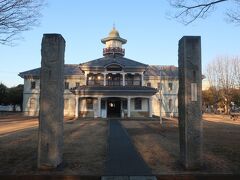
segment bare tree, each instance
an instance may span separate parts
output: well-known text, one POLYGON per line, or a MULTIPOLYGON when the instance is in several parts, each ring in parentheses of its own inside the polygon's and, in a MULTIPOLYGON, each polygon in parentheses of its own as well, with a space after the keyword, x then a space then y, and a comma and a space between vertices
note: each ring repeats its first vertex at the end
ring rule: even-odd
POLYGON ((227 15, 229 21, 238 24, 240 24, 240 0, 191 0, 193 1, 185 0, 168 0, 171 6, 178 10, 177 11, 173 17, 180 20, 183 24, 187 25, 199 18, 205 18, 213 11, 214 11, 216 6, 227 2, 232 5, 230 9, 226 8, 226 17, 227 15))
POLYGON ((234 65, 233 69, 233 73, 235 78, 235 81, 236 89, 237 87, 240 91, 240 57, 237 56, 233 58, 233 67, 234 65))
POLYGON ((207 77, 209 81, 212 90, 214 90, 216 100, 217 99, 222 99, 222 103, 224 104, 226 113, 229 113, 229 109, 232 98, 231 93, 232 95, 232 90, 238 87, 239 87, 239 65, 240 65, 238 57, 234 58, 235 57, 227 57, 220 56, 215 59, 215 60, 208 64, 207 69, 207 77))
POLYGON ((41 15, 40 11, 44 5, 44 0, 0 0, 0 44, 4 44, 11 45, 14 40, 19 39, 20 35, 21 32, 29 30, 39 24, 39 19, 41 15))

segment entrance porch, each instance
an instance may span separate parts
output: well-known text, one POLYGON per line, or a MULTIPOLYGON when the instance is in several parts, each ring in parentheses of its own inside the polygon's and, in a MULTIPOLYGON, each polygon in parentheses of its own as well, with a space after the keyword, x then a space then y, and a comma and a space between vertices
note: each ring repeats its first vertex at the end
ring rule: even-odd
POLYGON ((152 95, 155 94, 155 89, 148 87, 127 87, 122 86, 121 88, 117 87, 86 87, 80 87, 72 91, 75 95, 76 102, 75 105, 75 118, 82 117, 91 117, 98 118, 96 117, 107 118, 116 117, 120 118, 139 117, 152 117, 152 95))
POLYGON ((151 97, 124 97, 118 96, 120 97, 77 97, 76 100, 76 105, 75 116, 76 118, 80 117, 109 118, 119 118, 140 117, 152 117, 152 102, 151 97))

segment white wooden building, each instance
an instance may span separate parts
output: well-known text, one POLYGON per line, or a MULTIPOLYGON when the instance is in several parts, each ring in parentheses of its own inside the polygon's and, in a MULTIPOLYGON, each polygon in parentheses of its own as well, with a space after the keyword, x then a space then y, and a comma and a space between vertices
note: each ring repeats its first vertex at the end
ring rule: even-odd
MULTIPOLYGON (((173 66, 147 65, 134 60, 129 59, 125 57, 125 50, 121 47, 128 41, 120 37, 119 33, 114 27, 108 37, 101 40, 105 47, 103 50, 103 57, 90 61, 79 64, 65 64, 64 71, 65 78, 64 107, 64 116, 87 117, 100 117, 104 118, 113 117, 120 117, 124 118, 131 117, 149 117, 162 115, 163 116, 178 116, 178 104, 177 100, 178 86, 178 71, 177 67, 173 66)), ((25 115, 33 116, 38 115, 39 107, 40 81, 40 68, 22 72, 18 75, 24 79, 24 92, 23 108, 25 115)))

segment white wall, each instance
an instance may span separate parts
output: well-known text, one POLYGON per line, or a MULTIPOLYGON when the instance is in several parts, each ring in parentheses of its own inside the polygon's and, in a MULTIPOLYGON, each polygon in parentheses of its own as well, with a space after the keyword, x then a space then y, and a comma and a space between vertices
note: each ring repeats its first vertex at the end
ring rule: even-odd
MULTIPOLYGON (((149 81, 151 83, 151 87, 156 88, 158 88, 158 83, 162 83, 162 87, 161 94, 162 101, 161 112, 162 116, 178 116, 178 86, 179 88, 178 80, 174 79, 170 79, 160 80, 160 78, 158 77, 152 77, 148 80, 144 80, 146 85, 149 81), (172 107, 173 108, 169 109, 169 100, 172 99, 172 107), (172 83, 172 90, 169 89, 169 83, 172 83)), ((153 116, 154 115, 159 116, 160 114, 160 113, 159 92, 159 90, 157 94, 153 96, 152 101, 153 116)))

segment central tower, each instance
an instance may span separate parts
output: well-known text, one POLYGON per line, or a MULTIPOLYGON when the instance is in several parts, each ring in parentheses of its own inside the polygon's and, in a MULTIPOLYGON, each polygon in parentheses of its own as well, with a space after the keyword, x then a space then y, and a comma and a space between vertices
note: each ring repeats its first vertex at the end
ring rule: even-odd
POLYGON ((116 55, 124 56, 125 54, 125 49, 122 48, 122 45, 126 43, 128 41, 125 39, 121 38, 118 31, 117 31, 114 26, 113 28, 109 34, 109 36, 101 40, 102 43, 105 44, 105 48, 103 48, 103 56, 113 55, 117 54, 116 55))

